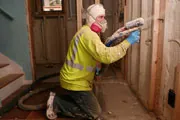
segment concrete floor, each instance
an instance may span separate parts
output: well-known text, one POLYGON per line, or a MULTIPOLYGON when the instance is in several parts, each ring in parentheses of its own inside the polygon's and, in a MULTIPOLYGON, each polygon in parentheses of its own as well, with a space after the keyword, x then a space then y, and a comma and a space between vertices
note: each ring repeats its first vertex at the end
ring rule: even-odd
MULTIPOLYGON (((110 66, 108 70, 101 79, 100 81, 96 81, 95 84, 95 93, 99 101, 103 111, 103 115, 109 118, 107 119, 110 120, 155 120, 156 118, 151 114, 149 114, 139 102, 129 88, 126 82, 125 80, 124 82, 123 76, 120 71, 119 69, 115 69, 114 67, 110 66)), ((58 71, 58 68, 61 66, 59 65, 57 66, 52 67, 54 68, 48 68, 44 66, 39 66, 39 69, 45 69, 42 71, 50 71, 46 69, 51 69, 51 73, 53 71, 58 71)), ((56 81, 57 77, 56 79, 55 77, 53 81, 56 81)), ((39 75, 43 74, 40 71, 39 75)), ((51 81, 52 83, 52 80, 48 80, 51 81)))
MULTIPOLYGON (((101 80, 95 82, 94 85, 94 91, 98 99, 103 111, 103 116, 108 120, 156 120, 155 116, 144 109, 137 99, 131 91, 128 86, 126 82, 125 80, 124 82, 123 76, 120 71, 119 69, 114 69, 113 67, 109 67, 108 71, 107 71, 101 79, 101 80)), ((13 109, 9 114, 7 112, 5 119, 10 118, 15 118, 39 120, 46 120, 45 113, 45 111, 30 111, 26 112, 18 109, 18 108, 13 109), (27 114, 22 117, 21 118, 22 113, 27 114), (20 114, 19 115, 18 117, 16 113, 20 114)), ((49 68, 42 66, 39 68, 39 72, 38 75, 42 77, 44 73, 45 74, 53 73, 53 71, 59 71, 59 67, 58 66, 51 68, 49 68)), ((44 83, 48 85, 50 84, 49 82, 57 82, 59 81, 59 77, 54 77, 56 78, 50 79, 49 78, 48 83, 44 83)), ((72 119, 60 118, 57 119, 62 120, 72 120, 72 119)), ((48 92, 43 98, 48 98, 48 92)), ((29 103, 33 103, 34 99, 31 99, 29 103)), ((38 99, 36 96, 33 98, 38 99)), ((42 98, 43 94, 42 96, 39 96, 42 98)), ((75 119, 73 119, 73 120, 77 120, 75 119)))
MULTIPOLYGON (((115 82, 111 80, 107 80, 104 82, 100 82, 96 83, 96 94, 103 111, 103 115, 106 120, 156 120, 156 118, 153 114, 149 113, 143 107, 136 98, 130 90, 128 86, 125 82, 121 81, 117 82, 118 81, 115 82)), ((46 120, 45 113, 39 112, 34 112, 36 111, 32 112, 28 115, 27 119, 31 119, 35 120, 37 119, 46 120)), ((61 118, 56 119, 59 120, 76 120, 78 119, 61 118)))
POLYGON ((154 116, 148 113, 139 102, 130 90, 128 86, 125 82, 114 82, 111 80, 107 80, 109 81, 103 82, 98 84, 98 92, 96 92, 96 94, 103 110, 103 112, 107 118, 110 118, 107 120, 156 120, 154 116))

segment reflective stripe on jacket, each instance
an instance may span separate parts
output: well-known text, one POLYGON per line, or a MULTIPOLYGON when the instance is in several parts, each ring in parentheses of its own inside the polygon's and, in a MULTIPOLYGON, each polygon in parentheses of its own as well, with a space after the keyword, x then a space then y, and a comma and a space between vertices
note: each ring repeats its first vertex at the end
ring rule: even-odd
POLYGON ((96 33, 92 31, 91 30, 89 26, 85 25, 76 33, 72 40, 70 44, 65 62, 60 72, 60 80, 61 86, 65 89, 76 91, 87 91, 92 90, 92 84, 94 77, 95 72, 96 62, 97 61, 107 64, 113 63, 123 57, 126 53, 126 51, 130 45, 130 43, 126 40, 125 40, 118 45, 117 45, 113 47, 106 47, 101 41, 97 33, 96 33))

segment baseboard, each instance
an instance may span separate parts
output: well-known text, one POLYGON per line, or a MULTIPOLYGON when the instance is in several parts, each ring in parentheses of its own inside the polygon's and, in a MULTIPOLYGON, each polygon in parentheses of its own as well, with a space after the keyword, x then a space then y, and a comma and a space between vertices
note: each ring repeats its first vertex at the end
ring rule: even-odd
POLYGON ((31 85, 33 82, 33 80, 23 80, 23 85, 31 85))

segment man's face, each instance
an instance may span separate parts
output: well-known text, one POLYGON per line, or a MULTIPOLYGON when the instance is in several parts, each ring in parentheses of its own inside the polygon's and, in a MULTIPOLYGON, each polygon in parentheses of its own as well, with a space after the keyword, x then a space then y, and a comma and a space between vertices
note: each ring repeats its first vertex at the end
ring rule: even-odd
POLYGON ((95 21, 98 23, 99 27, 103 28, 102 29, 101 33, 102 32, 106 32, 105 31, 107 28, 107 22, 105 18, 105 15, 99 15, 98 18, 97 16, 95 21))
POLYGON ((103 15, 101 15, 97 17, 96 20, 96 21, 101 23, 101 22, 105 20, 105 16, 103 15))
POLYGON ((105 16, 104 15, 101 15, 97 16, 96 20, 99 22, 103 21, 105 18, 105 16))

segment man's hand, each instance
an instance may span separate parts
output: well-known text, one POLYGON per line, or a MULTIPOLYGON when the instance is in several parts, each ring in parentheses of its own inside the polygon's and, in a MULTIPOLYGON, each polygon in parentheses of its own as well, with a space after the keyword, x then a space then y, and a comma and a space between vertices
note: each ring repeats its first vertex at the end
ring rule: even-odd
POLYGON ((139 42, 140 36, 140 32, 141 31, 137 30, 131 33, 130 34, 127 39, 127 41, 131 44, 135 44, 133 43, 139 42))

